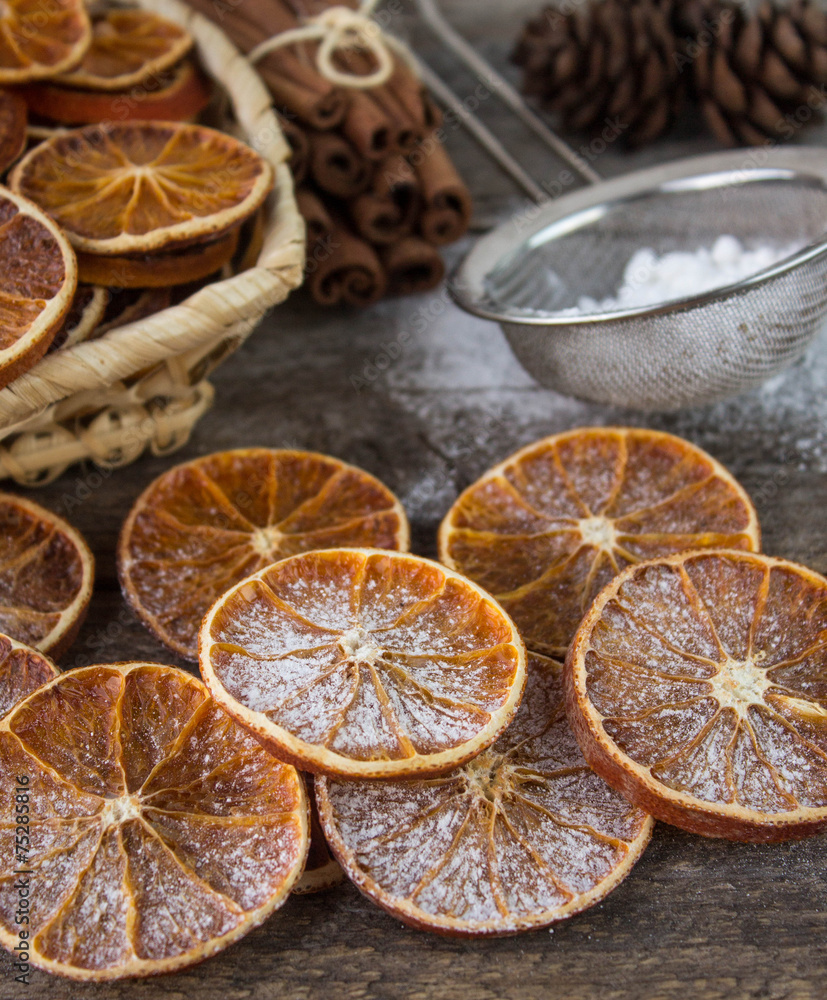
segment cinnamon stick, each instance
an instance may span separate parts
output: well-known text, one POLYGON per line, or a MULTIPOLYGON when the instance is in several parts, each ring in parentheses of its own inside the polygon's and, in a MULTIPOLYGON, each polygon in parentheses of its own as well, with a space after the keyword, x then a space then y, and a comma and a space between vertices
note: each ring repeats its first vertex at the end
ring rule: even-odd
POLYGON ((370 93, 356 90, 352 94, 341 126, 343 134, 351 141, 359 153, 369 159, 376 160, 381 159, 395 147, 397 129, 392 119, 380 106, 370 93))
POLYGON ((296 189, 296 199, 299 210, 305 221, 306 227, 306 240, 308 252, 318 243, 330 237, 334 227, 334 222, 321 200, 314 192, 303 186, 296 189))
POLYGON ((352 234, 346 226, 329 213, 322 201, 312 192, 304 189, 296 193, 299 207, 306 220, 308 231, 308 257, 306 267, 306 284, 317 303, 327 306, 343 304, 357 306, 367 306, 377 301, 385 294, 387 283, 384 271, 377 255, 370 245, 352 234))
POLYGON ((356 197, 349 206, 349 215, 356 231, 361 237, 378 246, 384 246, 394 243, 412 231, 413 226, 412 221, 391 198, 378 195, 373 192, 366 192, 356 197))
POLYGON ((292 120, 279 115, 279 123, 291 150, 289 164, 295 183, 300 184, 306 178, 309 167, 310 153, 310 141, 307 133, 292 120))
MULTIPOLYGON (((341 122, 347 107, 347 94, 324 78, 316 69, 314 60, 316 44, 308 43, 275 50, 260 61, 257 68, 270 89, 279 108, 317 128, 331 128, 341 122)), ((300 20, 279 0, 245 0, 234 5, 213 0, 186 0, 191 6, 219 25, 245 54, 264 40, 298 25, 300 20)))
POLYGON ((361 195, 350 203, 350 215, 357 233, 376 245, 383 246, 393 243, 412 232, 418 205, 418 188, 416 175, 404 157, 399 153, 393 154, 380 164, 373 179, 372 190, 361 195))
POLYGON ((368 162, 346 138, 334 131, 305 130, 303 134, 308 144, 308 171, 316 185, 329 194, 345 199, 354 197, 366 189, 370 182, 371 173, 368 162))
POLYGON ((444 279, 445 267, 439 251, 431 244, 416 236, 408 236, 393 245, 380 249, 380 259, 387 275, 388 289, 389 293, 395 295, 409 295, 429 290, 437 286, 444 279))
POLYGON ((441 143, 432 135, 411 158, 418 178, 424 203, 424 207, 420 221, 420 231, 425 240, 437 246, 457 241, 467 230, 471 220, 472 206, 470 194, 441 143))

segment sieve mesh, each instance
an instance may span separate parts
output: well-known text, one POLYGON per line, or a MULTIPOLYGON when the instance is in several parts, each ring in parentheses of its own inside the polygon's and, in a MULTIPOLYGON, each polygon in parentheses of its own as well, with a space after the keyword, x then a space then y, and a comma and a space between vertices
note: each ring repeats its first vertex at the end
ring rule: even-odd
POLYGON ((808 173, 757 171, 750 175, 693 175, 671 180, 658 187, 628 192, 621 198, 599 202, 604 183, 590 189, 594 201, 581 199, 574 212, 554 215, 549 222, 511 244, 482 275, 474 310, 499 320, 517 358, 538 381, 566 395, 632 408, 670 410, 712 402, 754 387, 793 363, 817 333, 827 313, 827 185, 822 177, 808 173), (797 252, 759 277, 689 302, 637 311, 632 315, 561 318, 548 315, 575 306, 584 294, 598 300, 615 295, 630 257, 643 246, 659 253, 708 247, 723 233, 735 235, 748 249, 766 243, 797 252))

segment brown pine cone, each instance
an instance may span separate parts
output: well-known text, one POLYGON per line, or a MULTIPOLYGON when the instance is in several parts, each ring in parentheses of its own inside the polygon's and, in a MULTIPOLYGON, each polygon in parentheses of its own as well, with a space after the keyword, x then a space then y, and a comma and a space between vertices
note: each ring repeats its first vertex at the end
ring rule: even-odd
POLYGON ((827 12, 810 0, 793 0, 788 6, 780 7, 766 0, 754 14, 745 14, 741 7, 726 3, 710 16, 716 28, 702 45, 701 35, 687 51, 694 60, 695 85, 706 120, 718 138, 727 145, 761 145, 795 135, 798 129, 819 116, 827 100, 827 12))
POLYGON ((600 0, 566 14, 549 6, 526 25, 511 59, 524 70, 523 92, 536 96, 546 110, 560 114, 564 128, 576 131, 601 131, 608 125, 616 125, 629 145, 641 145, 660 135, 673 122, 684 88, 676 57, 678 44, 671 23, 672 0, 600 0))

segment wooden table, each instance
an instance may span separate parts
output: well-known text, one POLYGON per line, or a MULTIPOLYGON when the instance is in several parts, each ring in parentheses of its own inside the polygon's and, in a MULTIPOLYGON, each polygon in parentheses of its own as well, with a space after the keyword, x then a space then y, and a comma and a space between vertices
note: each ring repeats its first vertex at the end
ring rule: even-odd
MULTIPOLYGON (((150 480, 179 460, 239 445, 296 446, 330 453, 371 470, 399 494, 412 519, 414 551, 434 556, 436 526, 458 491, 495 461, 540 436, 587 423, 624 423, 654 426, 684 435, 726 463, 750 491, 759 509, 767 552, 792 558, 827 573, 827 340, 823 337, 795 368, 760 391, 720 405, 673 415, 649 416, 578 403, 538 387, 514 360, 497 326, 464 316, 441 293, 385 303, 364 313, 318 310, 300 293, 278 310, 216 375, 217 402, 184 450, 169 458, 150 458, 110 475, 78 468, 33 497, 70 517, 89 539, 98 561, 97 588, 88 620, 63 667, 127 658, 175 662, 137 623, 120 598, 113 559, 118 529, 132 501, 150 480), (380 372, 375 364, 390 341, 401 347, 398 358, 380 372)), ((745 846, 703 839, 660 825, 648 850, 627 881, 600 906, 549 931, 485 943, 443 939, 406 929, 346 885, 315 897, 293 898, 259 930, 202 966, 162 979, 86 987, 35 972, 29 989, 13 982, 10 957, 0 954, 0 998, 143 1000, 504 1000, 549 1000, 553 998, 813 1000, 827 996, 827 842, 824 837, 778 846, 745 846)), ((445 5, 457 22, 502 64, 522 13, 536 8, 536 0, 490 4, 481 15, 479 0, 455 0, 445 5)), ((461 133, 450 132, 448 142, 472 182, 483 222, 502 217, 520 201, 516 194, 461 133)), ((715 148, 687 130, 632 158, 610 148, 594 165, 607 175, 659 159, 715 148)), ((481 110, 542 178, 557 169, 491 101, 481 110)), ((827 131, 807 132, 806 141, 826 144, 827 131)), ((468 80, 445 70, 449 82, 468 89, 468 80)))

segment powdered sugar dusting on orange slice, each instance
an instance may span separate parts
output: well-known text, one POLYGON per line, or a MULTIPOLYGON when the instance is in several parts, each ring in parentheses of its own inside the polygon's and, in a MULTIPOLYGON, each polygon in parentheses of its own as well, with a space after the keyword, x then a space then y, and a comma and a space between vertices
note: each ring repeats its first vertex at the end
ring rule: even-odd
POLYGON ((547 655, 563 656, 578 625, 596 594, 629 564, 689 549, 724 547, 758 551, 760 536, 756 514, 746 493, 718 462, 686 441, 659 431, 618 428, 587 428, 564 433, 529 445, 486 474, 460 496, 442 523, 439 542, 440 558, 490 591, 515 620, 528 646, 547 655))
MULTIPOLYGON (((4 774, 28 775, 29 821, 33 839, 25 862, 37 884, 37 905, 30 910, 30 961, 44 970, 78 979, 103 980, 152 974, 180 968, 214 954, 260 923, 285 899, 304 864, 308 835, 307 802, 298 772, 269 755, 213 702, 202 683, 182 671, 154 664, 98 665, 62 675, 18 705, 0 724, 0 760, 4 774)), ((10 949, 16 944, 13 821, 2 820, 0 838, 7 847, 0 862, 0 943, 10 949)), ((1 816, 13 817, 14 783, 6 782, 0 790, 1 816)))
POLYGON ((435 563, 412 556, 366 549, 335 549, 297 555, 265 569, 232 588, 208 612, 200 633, 201 674, 220 703, 277 753, 308 770, 364 776, 443 771, 478 752, 493 741, 514 712, 521 694, 525 672, 523 645, 512 622, 490 597, 469 581, 435 563))
POLYGON ((660 818, 697 832, 749 840, 781 840, 827 828, 827 581, 801 566, 764 556, 722 551, 685 554, 628 570, 601 594, 581 627, 569 655, 569 699, 571 719, 587 757, 598 772, 660 818))
MULTIPOLYGON (((136 501, 121 533, 118 551, 119 576, 127 599, 145 624, 170 648, 191 659, 197 659, 197 634, 202 618, 214 600, 240 580, 289 555, 318 548, 349 545, 406 550, 410 539, 406 515, 395 495, 369 473, 330 457, 310 452, 253 448, 218 453, 174 467, 153 482, 136 501)), ((249 619, 252 624, 254 604, 269 625, 268 604, 251 600, 249 619)), ((297 633, 295 641, 284 638, 289 650, 306 645, 297 633)), ((308 625, 295 625, 301 632, 308 625)))
POLYGON ((320 777, 316 783, 321 818, 329 841, 346 872, 370 898, 407 923, 443 933, 474 936, 506 934, 544 926, 593 905, 622 880, 645 848, 651 832, 652 820, 612 790, 589 769, 565 720, 561 683, 561 665, 531 653, 525 697, 512 724, 491 747, 459 769, 432 780, 344 782, 320 777))

